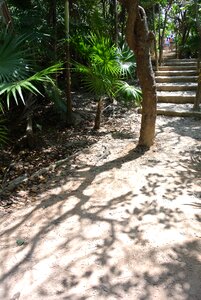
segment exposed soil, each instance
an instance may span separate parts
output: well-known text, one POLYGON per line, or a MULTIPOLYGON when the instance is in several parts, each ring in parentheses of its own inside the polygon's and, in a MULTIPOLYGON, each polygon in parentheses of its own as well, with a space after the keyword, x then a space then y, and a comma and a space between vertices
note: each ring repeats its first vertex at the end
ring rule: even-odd
POLYGON ((98 133, 91 131, 92 121, 88 116, 76 129, 63 129, 55 127, 51 132, 40 133, 46 142, 31 153, 26 150, 11 153, 9 149, 0 155, 5 158, 2 173, 3 185, 6 186, 10 180, 27 172, 28 175, 60 159, 70 158, 59 166, 51 169, 34 179, 26 181, 11 192, 2 194, 0 215, 1 219, 0 232, 0 299, 11 300, 69 299, 73 300, 98 299, 162 299, 189 300, 201 299, 201 120, 189 118, 179 118, 157 117, 156 144, 148 152, 140 152, 136 149, 140 125, 140 116, 133 110, 128 111, 121 107, 110 107, 104 111, 104 125, 98 133), (39 152, 41 157, 37 160, 39 152))

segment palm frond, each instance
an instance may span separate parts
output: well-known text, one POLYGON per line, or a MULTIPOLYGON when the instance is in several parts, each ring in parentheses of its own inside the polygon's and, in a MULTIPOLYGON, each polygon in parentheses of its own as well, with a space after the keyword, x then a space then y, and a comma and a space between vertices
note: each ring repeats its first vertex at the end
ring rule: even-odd
POLYGON ((32 93, 35 94, 41 94, 41 93, 35 84, 38 82, 47 83, 54 83, 51 77, 49 76, 63 69, 61 63, 59 63, 54 65, 36 73, 30 77, 23 80, 17 81, 16 82, 4 83, 0 84, 0 95, 6 94, 7 96, 7 106, 9 110, 10 104, 10 100, 11 96, 13 97, 17 105, 18 105, 18 99, 22 99, 21 100, 25 105, 25 101, 22 90, 27 90, 32 93))
POLYGON ((28 71, 30 68, 31 62, 28 58, 28 49, 25 49, 24 45, 27 39, 26 35, 17 36, 10 33, 5 30, 0 32, 1 47, 0 48, 0 83, 12 81, 10 80, 18 80, 22 79, 26 76, 27 76, 28 71))
POLYGON ((132 50, 130 50, 128 46, 124 43, 121 48, 118 48, 118 61, 121 67, 122 75, 124 78, 130 76, 128 77, 133 77, 133 74, 136 68, 136 64, 135 57, 132 50))
POLYGON ((117 94, 118 94, 126 101, 134 102, 139 105, 142 99, 142 91, 134 86, 130 85, 126 82, 122 82, 120 85, 119 89, 117 90, 117 94))
POLYGON ((97 96, 101 96, 105 94, 109 96, 113 96, 118 93, 124 93, 124 97, 131 100, 140 102, 141 91, 120 80, 121 79, 131 75, 135 66, 135 62, 133 53, 129 49, 128 47, 123 50, 117 48, 112 44, 110 39, 96 34, 91 34, 87 41, 91 48, 81 46, 88 50, 87 64, 75 63, 75 71, 79 72, 82 76, 84 84, 89 91, 97 96))

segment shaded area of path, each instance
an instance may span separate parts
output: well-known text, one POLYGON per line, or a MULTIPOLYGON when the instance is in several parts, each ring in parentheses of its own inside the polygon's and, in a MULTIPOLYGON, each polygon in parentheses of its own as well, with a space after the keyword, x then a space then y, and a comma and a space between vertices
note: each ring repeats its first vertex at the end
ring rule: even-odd
POLYGON ((171 119, 158 118, 157 147, 143 154, 135 151, 135 140, 109 136, 104 138, 95 146, 77 157, 70 165, 60 167, 52 176, 38 195, 36 205, 18 210, 11 214, 2 214, 0 229, 0 299, 34 299, 63 299, 74 300, 97 299, 200 299, 201 291, 201 164, 201 134, 199 122, 195 120, 171 119), (25 243, 18 247, 16 243, 19 238, 25 243), (108 149, 107 155, 102 155, 104 149, 108 149))

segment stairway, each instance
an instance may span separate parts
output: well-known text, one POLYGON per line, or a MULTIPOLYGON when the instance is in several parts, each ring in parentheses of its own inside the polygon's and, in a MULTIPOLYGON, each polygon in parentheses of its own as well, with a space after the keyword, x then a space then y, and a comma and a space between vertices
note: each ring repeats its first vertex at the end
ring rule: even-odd
POLYGON ((157 114, 172 116, 197 116, 201 117, 201 112, 192 112, 193 105, 195 98, 196 94, 198 74, 197 73, 197 61, 194 59, 178 59, 167 57, 164 61, 163 65, 159 67, 158 71, 155 72, 155 76, 157 89, 158 102, 157 107, 157 114))

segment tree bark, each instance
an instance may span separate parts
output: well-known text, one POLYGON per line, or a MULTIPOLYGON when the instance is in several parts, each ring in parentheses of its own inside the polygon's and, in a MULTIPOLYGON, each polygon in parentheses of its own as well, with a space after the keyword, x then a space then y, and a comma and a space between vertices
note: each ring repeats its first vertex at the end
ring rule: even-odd
POLYGON ((94 130, 99 130, 100 128, 101 119, 102 109, 102 98, 100 98, 97 104, 97 108, 95 120, 94 126, 94 130))
POLYGON ((199 37, 199 41, 198 58, 198 70, 199 74, 198 81, 198 85, 196 93, 196 96, 193 108, 194 111, 198 111, 200 110, 201 94, 201 71, 200 67, 201 49, 201 25, 199 19, 199 15, 198 2, 199 1, 195 0, 195 6, 196 20, 196 24, 199 37))
POLYGON ((13 24, 11 16, 7 5, 6 1, 0 1, 0 15, 2 15, 4 23, 12 30, 13 30, 13 24))
POLYGON ((114 2, 114 41, 116 46, 118 46, 118 19, 117 4, 117 0, 113 0, 114 2))
POLYGON ((201 71, 199 71, 198 84, 197 90, 196 93, 195 101, 193 106, 193 110, 196 111, 200 111, 201 94, 201 71))
POLYGON ((124 5, 121 5, 121 11, 118 17, 120 23, 120 27, 121 37, 123 37, 125 33, 125 25, 126 21, 125 23, 126 17, 126 10, 124 5))
POLYGON ((71 82, 70 63, 70 55, 69 36, 69 1, 67 0, 65 0, 65 24, 66 42, 66 98, 67 112, 66 116, 67 118, 66 122, 68 126, 72 125, 73 124, 72 111, 72 107, 71 88, 71 82))
POLYGON ((128 16, 126 32, 126 36, 129 47, 134 51, 136 57, 137 69, 137 73, 142 91, 142 114, 140 136, 138 145, 148 148, 153 145, 155 136, 156 109, 157 100, 156 87, 154 75, 151 62, 150 49, 150 45, 154 38, 153 33, 149 32, 147 22, 146 15, 144 9, 138 5, 138 1, 126 0, 122 2, 124 2, 128 12, 128 16))
POLYGON ((33 127, 32 116, 30 115, 27 119, 26 135, 27 140, 27 144, 30 150, 31 150, 36 146, 35 139, 33 131, 33 127))
POLYGON ((153 11, 152 9, 153 17, 152 15, 153 19, 153 25, 154 41, 154 47, 155 63, 155 70, 158 71, 158 54, 157 43, 156 34, 156 30, 155 15, 156 15, 155 12, 155 5, 153 5, 153 11))
POLYGON ((163 22, 162 35, 160 40, 160 44, 159 59, 159 65, 161 65, 163 58, 163 50, 164 46, 163 48, 165 34, 166 24, 167 26, 167 21, 168 13, 171 7, 173 0, 169 0, 169 2, 165 12, 164 23, 163 22))
POLYGON ((56 0, 51 0, 49 5, 49 9, 47 19, 47 23, 48 21, 49 26, 51 26, 53 30, 52 43, 51 47, 52 47, 54 54, 54 60, 57 61, 57 11, 56 0))

